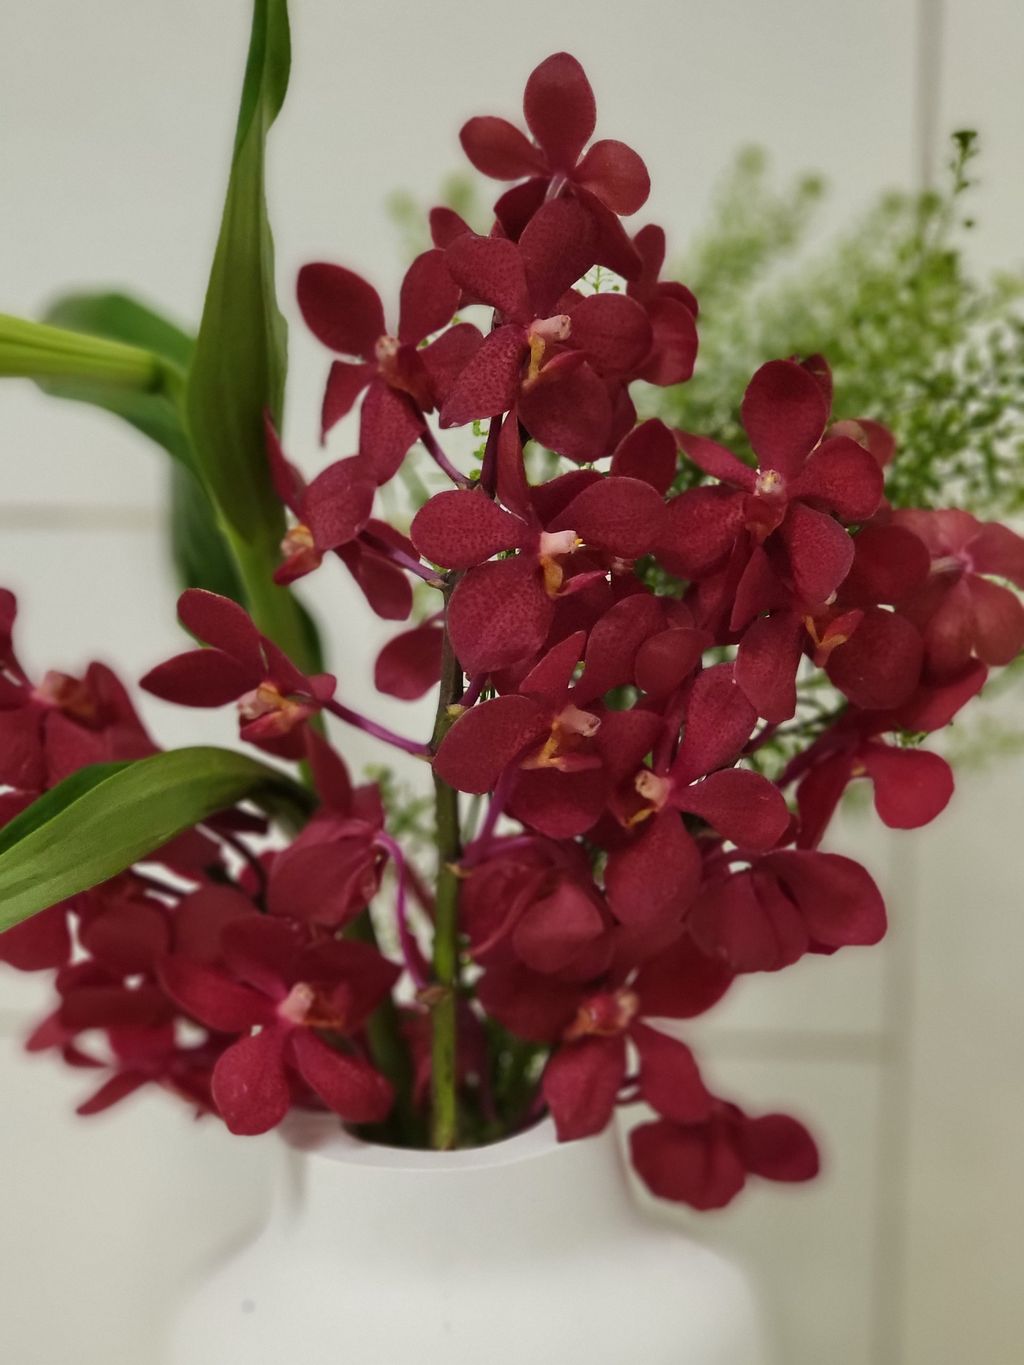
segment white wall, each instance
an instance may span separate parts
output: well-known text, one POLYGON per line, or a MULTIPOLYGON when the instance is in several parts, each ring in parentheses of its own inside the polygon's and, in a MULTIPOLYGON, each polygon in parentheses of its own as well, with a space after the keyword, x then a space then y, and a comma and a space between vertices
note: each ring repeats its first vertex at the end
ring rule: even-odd
MULTIPOLYGON (((978 124, 986 137, 978 261, 1003 264, 1020 258, 1023 10, 1007 0, 762 0, 641 0, 600 13, 586 0, 410 4, 293 0, 294 85, 272 143, 271 196, 286 307, 293 324, 288 441, 312 464, 324 354, 304 333, 287 291, 303 259, 341 259, 393 290, 402 272, 397 237, 383 203, 399 187, 430 201, 443 174, 462 165, 454 133, 471 112, 514 112, 523 79, 540 56, 565 46, 582 58, 598 91, 601 132, 633 143, 647 158, 656 184, 650 208, 679 246, 702 218, 713 181, 742 142, 767 145, 782 173, 818 169, 833 182, 829 220, 842 224, 884 186, 909 186, 956 125, 978 124)), ((1024 1340, 1021 1009, 1017 762, 963 781, 951 811, 924 835, 891 840, 866 820, 849 819, 840 838, 875 870, 888 892, 894 927, 886 948, 803 964, 780 979, 751 979, 705 1028, 711 1073, 752 1101, 794 1108, 821 1133, 829 1167, 818 1186, 797 1190, 755 1189, 737 1208, 694 1224, 697 1232, 747 1258, 764 1289, 783 1365, 1017 1365, 1024 1340)), ((126 285, 188 322, 198 316, 219 208, 248 21, 246 0, 37 0, 0 9, 0 309, 33 316, 64 286, 126 285)), ((19 1055, 17 1039, 40 998, 36 982, 0 977, 0 1187, 0 1358, 24 1365, 125 1365, 154 1359, 152 1342, 179 1278, 259 1214, 273 1144, 227 1138, 155 1094, 89 1124, 70 1116, 83 1079, 19 1055)), ((47 402, 26 383, 1 389, 0 581, 18 591, 25 612, 19 638, 30 666, 77 668, 96 652, 133 676, 177 647, 173 586, 158 539, 162 458, 99 414, 47 402)), ((325 619, 344 639, 345 684, 365 689, 377 636, 352 638, 352 594, 326 570, 314 588, 325 619)), ((176 713, 150 699, 143 707, 167 744, 191 737, 230 743, 230 718, 176 713)), ((416 724, 398 703, 375 712, 408 730, 416 724)))

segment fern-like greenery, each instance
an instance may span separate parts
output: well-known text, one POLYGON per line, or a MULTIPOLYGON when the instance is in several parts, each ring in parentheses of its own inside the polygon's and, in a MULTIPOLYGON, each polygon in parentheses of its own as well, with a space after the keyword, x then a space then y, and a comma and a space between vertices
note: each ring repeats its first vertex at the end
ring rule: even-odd
MULTIPOLYGON (((955 133, 946 186, 936 192, 885 195, 849 234, 808 256, 805 242, 824 188, 811 176, 791 186, 773 187, 763 153, 743 152, 721 189, 708 223, 679 270, 701 303, 699 360, 692 382, 650 397, 651 410, 675 425, 716 438, 741 454, 748 453, 737 407, 748 379, 764 360, 789 355, 825 354, 834 372, 836 416, 872 418, 887 425, 896 437, 898 454, 887 478, 887 494, 894 505, 939 506, 961 503, 985 517, 1011 516, 1024 509, 1024 272, 979 278, 968 265, 970 169, 978 150, 973 132, 955 133)), ((700 471, 686 470, 683 481, 698 481, 700 471)))

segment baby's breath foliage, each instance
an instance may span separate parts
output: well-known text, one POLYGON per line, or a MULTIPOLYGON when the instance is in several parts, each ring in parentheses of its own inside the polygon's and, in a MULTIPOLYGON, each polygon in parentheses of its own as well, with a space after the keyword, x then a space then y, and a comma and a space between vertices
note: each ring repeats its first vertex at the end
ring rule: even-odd
POLYGON ((387 827, 390 834, 412 852, 421 852, 433 849, 435 841, 432 797, 421 792, 410 784, 399 779, 391 768, 385 765, 367 765, 364 770, 365 777, 379 786, 382 803, 387 814, 387 827))
MULTIPOLYGON (((403 259, 410 260, 431 247, 427 213, 432 204, 424 204, 407 190, 396 190, 385 200, 385 210, 399 233, 403 259)), ((452 173, 441 184, 435 203, 452 209, 478 230, 486 232, 487 226, 473 221, 487 217, 480 209, 478 183, 470 174, 452 173)))
MULTIPOLYGON (((955 134, 945 187, 923 194, 889 193, 882 197, 853 231, 812 254, 806 251, 807 235, 823 186, 812 176, 781 188, 773 187, 764 155, 747 152, 738 159, 717 200, 709 223, 680 272, 700 300, 700 351, 694 380, 662 395, 656 411, 669 422, 708 435, 749 456, 738 414, 739 400, 754 369, 772 357, 824 353, 834 371, 836 416, 872 418, 891 428, 899 450, 887 480, 887 493, 894 505, 966 505, 983 517, 1009 516, 1024 507, 1024 272, 980 278, 970 267, 963 251, 973 223, 968 209, 977 139, 967 131, 955 134)), ((702 477, 691 468, 683 482, 702 477)))

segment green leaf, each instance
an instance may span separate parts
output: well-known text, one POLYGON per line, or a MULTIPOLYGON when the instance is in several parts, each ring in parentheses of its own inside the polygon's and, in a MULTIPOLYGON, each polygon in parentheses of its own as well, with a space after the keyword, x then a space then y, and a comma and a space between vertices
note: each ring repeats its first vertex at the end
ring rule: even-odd
POLYGON ((38 379, 42 388, 51 395, 95 405, 119 416, 168 451, 177 461, 190 468, 194 461, 182 418, 179 400, 193 349, 193 340, 177 326, 129 296, 116 292, 70 295, 58 299, 46 313, 46 322, 72 332, 140 348, 155 357, 165 378, 159 389, 142 391, 66 376, 38 379))
MULTIPOLYGON (((171 548, 181 587, 199 587, 246 602, 233 556, 218 524, 215 509, 195 473, 192 452, 179 405, 158 394, 113 393, 98 386, 69 385, 66 381, 42 385, 48 392, 101 406, 123 418, 171 453, 177 461, 171 466, 169 515, 171 548)), ((130 296, 116 292, 68 295, 58 300, 48 312, 47 320, 66 328, 148 348, 185 375, 194 351, 194 339, 175 324, 130 296)))
POLYGON ((265 137, 285 98, 290 61, 290 44, 286 0, 254 0, 253 24, 227 194, 194 357, 185 390, 187 418, 198 466, 224 517, 238 537, 250 544, 277 544, 283 525, 283 512, 271 486, 263 436, 263 414, 266 409, 280 422, 286 367, 286 327, 275 298, 273 244, 265 200, 265 137))
POLYGON ((252 800, 286 823, 300 823, 311 810, 312 797, 285 774, 244 754, 210 747, 178 749, 133 762, 95 765, 72 775, 8 823, 0 833, 0 931, 69 897, 113 877, 194 825, 243 799, 252 800))
POLYGON ((184 377, 178 366, 146 347, 101 335, 92 335, 63 326, 0 315, 0 377, 23 377, 35 380, 50 393, 95 404, 127 417, 145 430, 148 424, 161 433, 165 427, 172 433, 171 442, 161 441, 179 458, 187 458, 187 451, 181 444, 181 423, 176 418, 176 395, 180 392, 184 377), (176 426, 179 434, 175 443, 173 434, 176 426))
POLYGON ((245 606, 246 597, 233 556, 217 522, 216 514, 205 491, 196 477, 183 465, 175 464, 169 470, 169 499, 168 516, 171 551, 179 583, 182 588, 200 588, 231 598, 245 606))

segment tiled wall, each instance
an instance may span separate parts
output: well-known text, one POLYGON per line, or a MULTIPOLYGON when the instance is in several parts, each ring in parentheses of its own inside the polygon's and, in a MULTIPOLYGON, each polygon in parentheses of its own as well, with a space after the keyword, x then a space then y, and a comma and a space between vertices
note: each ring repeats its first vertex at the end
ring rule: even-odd
MULTIPOLYGON (((923 835, 891 838, 858 812, 845 817, 834 845, 863 857, 886 888, 894 928, 884 948, 807 962, 782 977, 750 979, 700 1029, 712 1076, 755 1105, 791 1107, 820 1132, 828 1169, 814 1188, 755 1190, 736 1208, 693 1224, 697 1233, 745 1258, 761 1285, 782 1365, 1018 1365, 1023 1349, 1024 1091, 1019 965, 1023 952, 1018 760, 963 778, 952 809, 923 835)), ((885 185, 907 186, 935 163, 948 130, 969 123, 985 133, 979 263, 1020 259, 1023 9, 1007 0, 743 0, 640 0, 602 13, 583 0, 563 4, 293 0, 294 88, 274 139, 270 192, 284 282, 306 258, 344 259, 390 288, 400 276, 398 241, 382 205, 389 190, 406 187, 429 202, 442 172, 458 166, 453 130, 469 112, 511 111, 516 85, 538 58, 563 45, 580 55, 598 87, 602 131, 636 144, 648 158, 656 186, 650 209, 680 244, 701 219, 714 178, 740 143, 764 143, 783 172, 818 168, 833 182, 830 222, 843 223, 885 185)), ((0 17, 0 308, 33 315, 61 285, 125 284, 188 321, 198 314, 219 203, 247 19, 247 0, 34 1, 0 17)), ((6 973, 0 980, 0 1266, 0 1359, 24 1365, 135 1365, 156 1360, 154 1341, 178 1279, 260 1213, 274 1142, 232 1140, 155 1094, 89 1124, 69 1117, 83 1078, 19 1056, 17 1038, 41 998, 38 983, 6 973)), ((28 665, 76 667, 97 651, 134 676, 177 646, 171 579, 156 532, 163 487, 161 457, 99 414, 47 402, 27 384, 1 388, 0 581, 18 590, 25 611, 20 636, 28 665)), ((288 306, 294 326, 288 436, 295 451, 315 461, 315 412, 325 361, 288 306)), ((323 572, 315 584, 316 602, 341 642, 345 685, 359 691, 376 647, 341 580, 323 572)), ((164 741, 230 742, 229 720, 147 702, 145 712, 164 741)), ((419 723, 398 702, 376 713, 411 731, 419 723)), ((1019 723, 1019 697, 1005 711, 1019 723)))

